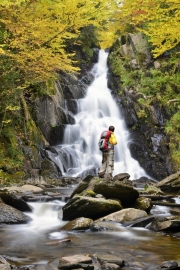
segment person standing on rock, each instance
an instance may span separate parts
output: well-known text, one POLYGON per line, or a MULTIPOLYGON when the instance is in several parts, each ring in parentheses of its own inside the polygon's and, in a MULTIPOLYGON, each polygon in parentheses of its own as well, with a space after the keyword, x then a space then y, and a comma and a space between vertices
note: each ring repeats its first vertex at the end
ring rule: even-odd
POLYGON ((104 131, 101 135, 99 142, 99 148, 102 152, 102 164, 99 170, 98 176, 101 178, 104 178, 105 174, 108 179, 112 179, 114 167, 114 145, 118 144, 117 143, 117 140, 114 134, 115 127, 114 126, 110 126, 108 131, 104 131))

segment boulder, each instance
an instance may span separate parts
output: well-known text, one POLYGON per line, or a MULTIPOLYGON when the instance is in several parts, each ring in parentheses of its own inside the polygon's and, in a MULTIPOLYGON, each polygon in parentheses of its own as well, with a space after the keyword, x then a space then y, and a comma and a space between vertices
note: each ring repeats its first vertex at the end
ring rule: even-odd
POLYGON ((44 190, 39 187, 31 185, 24 185, 22 186, 17 186, 7 187, 0 189, 3 191, 7 191, 11 193, 20 193, 31 192, 35 193, 34 192, 38 193, 36 192, 41 192, 44 190))
POLYGON ((107 200, 103 198, 96 198, 80 196, 76 196, 70 200, 67 204, 63 206, 62 211, 63 209, 63 220, 72 220, 76 218, 83 217, 95 219, 102 217, 105 215, 115 212, 122 209, 121 203, 116 200, 110 200, 112 199, 107 200))
POLYGON ((71 195, 71 198, 75 196, 75 195, 82 196, 80 195, 87 196, 89 192, 90 196, 94 196, 95 198, 95 194, 100 194, 104 196, 105 198, 110 199, 116 199, 120 200, 124 208, 125 207, 130 207, 136 200, 139 196, 139 192, 132 186, 132 181, 128 180, 129 176, 129 174, 119 174, 115 176, 113 181, 110 181, 104 178, 105 179, 101 179, 98 177, 94 177, 90 175, 87 175, 80 183, 76 188, 71 195))
MULTIPOLYGON (((113 181, 118 181, 116 180, 122 181, 126 179, 129 179, 130 177, 131 176, 127 173, 122 173, 118 174, 113 177, 113 181)), ((132 183, 131 180, 130 182, 132 183)))
POLYGON ((107 263, 114 264, 115 264, 121 267, 121 268, 125 265, 125 261, 121 258, 113 255, 98 255, 97 258, 100 264, 103 265, 107 263))
POLYGON ((17 224, 26 223, 30 221, 32 219, 20 211, 10 206, 5 204, 0 201, 0 224, 17 224))
POLYGON ((147 212, 148 214, 152 208, 152 203, 150 202, 152 202, 150 198, 142 197, 141 197, 137 198, 137 199, 133 206, 134 206, 134 208, 142 210, 147 212))
POLYGON ((21 198, 19 198, 13 194, 10 194, 6 192, 1 192, 0 195, 1 200, 6 204, 11 206, 21 211, 30 212, 32 211, 32 208, 21 198))
POLYGON ((131 186, 127 184, 123 181, 120 181, 110 182, 104 179, 100 181, 98 181, 96 182, 94 188, 94 192, 98 194, 101 194, 108 199, 110 198, 113 199, 117 199, 121 201, 123 208, 132 206, 133 202, 134 204, 136 200, 139 196, 139 192, 131 186))
POLYGON ((61 269, 74 269, 81 268, 85 269, 87 268, 89 269, 87 270, 94 269, 94 267, 90 268, 88 267, 90 263, 91 265, 92 263, 92 259, 88 256, 83 255, 79 254, 76 255, 63 257, 59 260, 59 264, 58 268, 61 269))
POLYGON ((170 269, 179 270, 180 268, 178 265, 179 264, 175 261, 164 261, 160 266, 159 265, 157 269, 170 269))
POLYGON ((122 224, 127 222, 136 220, 142 218, 147 217, 147 213, 144 211, 132 208, 127 208, 113 213, 103 217, 98 220, 103 221, 110 221, 122 223, 122 224))
POLYGON ((167 177, 159 182, 155 185, 156 187, 161 189, 164 192, 176 194, 178 194, 180 190, 180 171, 167 177))
POLYGON ((160 218, 155 218, 155 219, 148 227, 148 229, 155 231, 171 231, 180 232, 180 216, 168 216, 170 217, 160 218))
POLYGON ((121 224, 113 222, 107 221, 109 222, 103 221, 96 221, 91 224, 90 229, 92 231, 103 231, 120 232, 125 232, 126 229, 121 224))
POLYGON ((99 180, 100 179, 93 176, 89 175, 86 176, 86 177, 82 179, 82 180, 79 184, 74 190, 71 195, 71 198, 75 197, 73 196, 77 194, 79 195, 82 192, 87 189, 91 189, 91 191, 94 185, 93 184, 94 182, 99 180), (90 185, 91 187, 91 188, 89 187, 90 185))
POLYGON ((69 231, 76 230, 84 230, 89 229, 91 224, 93 221, 92 219, 81 217, 82 218, 78 218, 69 222, 64 226, 60 228, 61 232, 63 230, 69 231))

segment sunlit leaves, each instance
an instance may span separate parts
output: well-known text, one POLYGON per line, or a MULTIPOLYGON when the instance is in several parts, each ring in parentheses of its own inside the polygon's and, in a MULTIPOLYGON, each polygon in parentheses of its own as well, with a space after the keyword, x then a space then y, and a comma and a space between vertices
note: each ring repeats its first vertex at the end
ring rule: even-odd
POLYGON ((150 41, 154 47, 153 52, 154 56, 156 57, 160 55, 165 52, 165 51, 175 47, 180 41, 180 4, 179 0, 134 0, 135 1, 128 0, 124 0, 121 9, 122 13, 119 13, 119 21, 123 21, 127 24, 129 24, 139 31, 144 32, 148 36, 150 41))
POLYGON ((78 69, 76 64, 73 60, 73 53, 69 54, 65 51, 66 41, 71 39, 73 43, 78 39, 81 29, 86 26, 93 25, 100 31, 106 26, 113 16, 113 6, 106 0, 93 1, 91 0, 50 0, 26 0, 12 1, 8 0, 0 5, 0 22, 4 31, 3 33, 7 32, 8 36, 1 43, 1 49, 0 53, 4 53, 16 63, 18 68, 22 69, 25 79, 31 82, 41 81, 53 75, 55 71, 60 70, 68 72, 77 71, 78 69))

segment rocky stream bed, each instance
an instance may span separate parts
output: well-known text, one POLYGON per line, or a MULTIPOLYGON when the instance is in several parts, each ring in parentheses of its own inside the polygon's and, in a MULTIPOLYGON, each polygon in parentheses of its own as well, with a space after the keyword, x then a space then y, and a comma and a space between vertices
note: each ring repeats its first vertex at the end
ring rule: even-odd
POLYGON ((129 180, 129 174, 118 174, 110 181, 89 175, 82 179, 62 179, 57 183, 33 185, 29 183, 18 187, 2 187, 0 191, 0 237, 1 241, 0 250, 0 269, 36 269, 40 270, 49 269, 78 269, 97 270, 106 269, 141 270, 150 269, 180 269, 180 200, 179 196, 180 188, 180 171, 159 182, 144 178, 136 180, 129 180))

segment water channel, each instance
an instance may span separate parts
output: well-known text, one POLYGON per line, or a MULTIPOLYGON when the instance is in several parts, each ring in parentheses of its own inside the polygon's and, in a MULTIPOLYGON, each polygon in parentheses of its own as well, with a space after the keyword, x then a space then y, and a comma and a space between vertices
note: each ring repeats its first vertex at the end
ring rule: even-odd
MULTIPOLYGON (((1 241, 0 250, 0 254, 7 257, 13 265, 34 265, 35 269, 57 269, 58 259, 63 256, 68 256, 78 254, 100 254, 105 255, 109 254, 117 256, 129 263, 135 262, 141 264, 142 269, 155 269, 154 267, 161 264, 164 261, 171 260, 175 260, 180 263, 180 240, 175 237, 169 236, 165 234, 153 232, 145 228, 138 228, 124 227, 118 223, 113 224, 115 231, 90 232, 90 230, 77 232, 70 232, 62 231, 61 227, 67 223, 58 218, 58 213, 66 202, 58 201, 47 202, 29 203, 34 209, 32 213, 27 213, 32 219, 31 223, 18 225, 8 225, 0 227, 0 237, 1 241)), ((160 206, 156 206, 151 213, 153 215, 158 213, 162 215, 168 215, 168 208, 160 206)))

